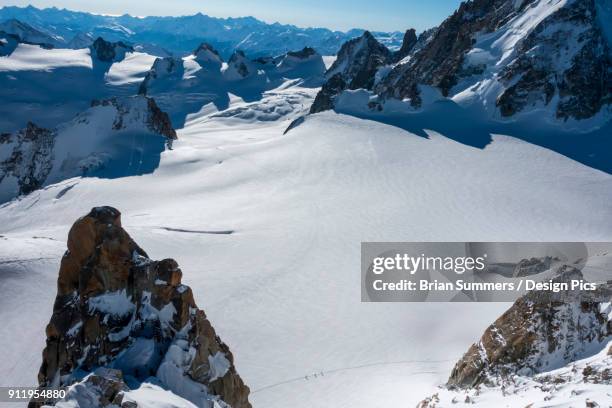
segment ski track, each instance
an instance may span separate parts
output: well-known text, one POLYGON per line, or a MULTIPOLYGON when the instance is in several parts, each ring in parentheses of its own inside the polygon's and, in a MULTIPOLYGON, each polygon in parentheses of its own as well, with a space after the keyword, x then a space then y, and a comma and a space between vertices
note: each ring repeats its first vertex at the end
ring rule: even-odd
MULTIPOLYGON (((312 379, 319 379, 324 376, 346 371, 349 371, 365 369, 373 367, 377 367, 393 365, 404 365, 418 363, 434 363, 447 362, 451 360, 432 361, 422 360, 421 361, 415 360, 408 360, 406 361, 371 363, 348 367, 339 368, 307 373, 303 376, 292 378, 268 385, 251 391, 251 394, 254 394, 269 390, 280 386, 302 381, 308 381, 312 379)), ((412 375, 427 374, 438 374, 438 371, 415 371, 412 375)))

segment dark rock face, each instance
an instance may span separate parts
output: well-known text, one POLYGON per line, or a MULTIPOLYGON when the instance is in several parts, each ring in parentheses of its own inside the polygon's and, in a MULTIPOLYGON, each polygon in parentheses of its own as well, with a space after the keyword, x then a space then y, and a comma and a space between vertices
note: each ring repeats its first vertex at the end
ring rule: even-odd
POLYGON ((165 136, 170 139, 177 139, 177 135, 175 130, 172 125, 171 121, 168 114, 160 109, 153 98, 147 98, 147 102, 148 110, 149 114, 147 122, 150 130, 154 132, 165 136))
MULTIPOLYGON (((571 294, 564 298, 548 292, 530 292, 521 298, 486 330, 478 343, 472 345, 465 355, 455 366, 448 381, 450 387, 473 387, 483 383, 495 383, 516 374, 531 375, 550 369, 554 369, 556 364, 566 364, 583 357, 588 350, 599 345, 603 347, 612 336, 612 323, 603 312, 603 304, 598 301, 572 301, 571 294)), ((558 272, 555 282, 568 282, 573 279, 582 279, 582 274, 572 267, 564 266, 558 272)), ((603 285, 595 298, 612 298, 610 288, 603 285)))
POLYGON ((124 58, 126 52, 133 51, 133 48, 120 41, 118 42, 111 42, 107 41, 100 37, 98 37, 94 42, 91 47, 92 53, 99 61, 106 62, 114 62, 120 60, 124 58))
POLYGON ((237 49, 231 56, 227 64, 231 67, 243 78, 247 77, 250 73, 246 63, 247 59, 243 51, 237 49))
POLYGON ((162 58, 156 58, 151 68, 140 85, 138 93, 140 95, 146 95, 157 79, 170 76, 181 76, 183 69, 182 60, 172 57, 164 57, 162 58))
MULTIPOLYGON (((450 90, 458 81, 465 54, 472 47, 474 35, 479 32, 492 32, 517 12, 513 7, 513 2, 502 0, 475 0, 468 2, 463 2, 457 11, 443 22, 433 35, 431 39, 412 59, 409 63, 397 66, 377 88, 377 92, 386 97, 393 97, 399 99, 410 98, 412 106, 420 106, 421 102, 417 85, 424 84, 439 87, 446 97, 450 90)), ((533 0, 527 0, 521 5, 522 9, 533 0)))
POLYGON ((573 2, 550 16, 519 44, 518 51, 519 57, 502 72, 502 78, 509 86, 499 97, 497 103, 503 116, 510 116, 538 102, 548 105, 555 94, 559 94, 559 101, 556 107, 556 117, 563 119, 584 119, 594 116, 603 106, 612 103, 612 64, 610 49, 596 21, 596 13, 595 0, 582 0, 573 2), (570 58, 564 57, 575 40, 580 51, 570 58), (562 68, 565 62, 570 66, 566 69, 562 68))
POLYGON ((0 56, 7 56, 11 54, 17 47, 21 39, 16 35, 7 33, 3 31, 0 31, 0 56))
POLYGON ((304 47, 302 50, 298 51, 288 51, 286 55, 293 57, 295 57, 301 59, 306 59, 316 54, 316 52, 313 48, 309 47, 304 47))
POLYGON ((207 43, 202 43, 194 50, 193 54, 196 55, 201 51, 206 51, 210 52, 215 55, 221 59, 221 58, 217 50, 211 45, 207 43))
POLYGON ((532 275, 548 270, 551 266, 554 261, 559 261, 559 259, 548 256, 542 258, 538 258, 522 259, 515 267, 512 276, 516 277, 520 277, 532 275))
POLYGON ((412 28, 407 30, 404 36, 401 48, 396 52, 393 56, 394 61, 399 61, 409 55, 417 43, 417 38, 415 29, 412 28))
POLYGON ((311 108, 311 114, 333 108, 333 100, 343 89, 372 89, 375 79, 375 75, 379 68, 391 62, 392 53, 375 39, 367 30, 362 36, 346 42, 341 48, 335 61, 326 73, 327 82, 317 96, 311 108))
POLYGON ((391 59, 391 52, 374 38, 370 32, 366 31, 362 36, 349 41, 342 46, 335 61, 326 74, 327 79, 336 74, 340 74, 347 85, 348 89, 371 89, 374 82, 374 75, 379 68, 389 63, 391 59))
POLYGON ((197 398, 192 395, 182 395, 198 406, 212 407, 215 400, 223 407, 250 408, 248 400, 249 390, 236 371, 229 347, 221 341, 203 311, 196 306, 191 289, 181 283, 182 273, 174 259, 154 261, 136 244, 122 227, 119 210, 109 207, 98 207, 75 222, 69 233, 67 251, 62 259, 58 280, 58 290, 52 317, 46 329, 47 341, 38 378, 41 386, 66 386, 79 381, 80 373, 95 372, 87 380, 103 383, 99 406, 104 406, 102 399, 120 405, 122 392, 127 388, 122 378, 128 376, 140 381, 155 375, 169 390, 181 395, 181 390, 200 386, 197 398), (99 372, 99 366, 119 370, 108 375, 99 372), (152 350, 146 358, 140 357, 144 350, 152 350), (190 383, 184 388, 179 385, 184 382, 190 383))
MULTIPOLYGON (((151 132, 162 135, 170 139, 177 139, 177 135, 175 130, 172 126, 171 121, 167 113, 163 112, 158 106, 153 98, 146 97, 146 118, 145 123, 147 127, 151 132)), ((130 99, 125 99, 111 98, 109 99, 92 101, 91 106, 114 106, 117 110, 118 114, 113 125, 113 130, 120 130, 124 128, 124 116, 130 113, 131 107, 129 103, 130 99)))
POLYGON ((52 168, 53 162, 54 132, 48 129, 38 127, 30 121, 26 128, 14 134, 0 134, 0 151, 7 149, 7 158, 0 162, 0 183, 13 176, 17 181, 19 195, 28 194, 42 186, 52 168))
POLYGON ((261 56, 263 57, 258 57, 252 60, 255 63, 262 66, 271 66, 269 67, 275 66, 276 63, 282 58, 269 56, 261 56))
POLYGON ((334 100, 337 95, 347 88, 346 83, 340 73, 337 73, 330 78, 327 82, 326 81, 316 96, 310 109, 310 113, 314 113, 326 111, 334 108, 334 100))
POLYGON ((217 50, 213 48, 210 44, 206 43, 202 43, 193 53, 197 62, 204 68, 209 71, 218 71, 223 63, 223 60, 217 50))

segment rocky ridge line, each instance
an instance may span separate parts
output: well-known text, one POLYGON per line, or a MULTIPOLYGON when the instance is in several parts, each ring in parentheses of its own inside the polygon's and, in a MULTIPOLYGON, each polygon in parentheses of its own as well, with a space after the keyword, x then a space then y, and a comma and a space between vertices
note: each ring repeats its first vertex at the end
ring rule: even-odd
POLYGON ((406 32, 402 48, 393 54, 367 33, 344 44, 333 66, 327 71, 325 83, 311 108, 311 113, 334 109, 334 98, 345 89, 365 89, 372 92, 372 100, 368 107, 372 110, 381 110, 390 99, 407 102, 414 109, 420 109, 427 99, 422 87, 436 87, 443 97, 453 97, 464 91, 476 97, 477 101, 494 117, 511 117, 522 112, 546 108, 556 118, 562 120, 580 120, 592 118, 602 112, 608 115, 612 99, 612 50, 598 17, 597 0, 570 0, 566 2, 538 0, 472 0, 463 2, 456 11, 438 27, 422 33, 417 39, 411 29, 406 32), (498 49, 500 41, 506 41, 511 49, 498 49))
MULTIPOLYGON (((511 308, 486 329, 480 340, 472 346, 455 366, 448 381, 448 386, 473 387, 483 383, 495 383, 515 374, 531 375, 555 368, 560 364, 564 365, 587 355, 591 348, 606 344, 608 340, 612 340, 612 321, 604 312, 606 304, 598 299, 612 300, 612 290, 601 285, 597 291, 589 296, 594 299, 587 301, 578 297, 585 294, 577 293, 557 293, 532 291, 517 300, 511 308)), ((583 279, 582 272, 570 266, 561 266, 553 282, 569 282, 583 279)))
MULTIPOLYGON (((498 405, 535 407, 556 406, 577 406, 598 407, 612 384, 612 282, 598 284, 595 291, 531 291, 520 298, 486 330, 478 342, 473 344, 453 369, 446 385, 440 388, 438 392, 421 401, 416 408, 439 408, 461 403, 489 406, 498 405)), ((554 283, 564 283, 583 279, 582 273, 573 267, 565 265, 558 268, 554 283)))

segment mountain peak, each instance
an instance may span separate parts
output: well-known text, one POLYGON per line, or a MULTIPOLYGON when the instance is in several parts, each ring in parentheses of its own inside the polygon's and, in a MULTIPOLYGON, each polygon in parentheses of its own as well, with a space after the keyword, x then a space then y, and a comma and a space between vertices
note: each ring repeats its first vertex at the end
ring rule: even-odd
POLYGON ((334 62, 325 75, 328 81, 322 88, 312 105, 310 112, 314 113, 333 108, 333 102, 337 95, 346 89, 369 89, 373 88, 376 72, 383 66, 391 63, 392 55, 391 51, 383 45, 379 43, 369 31, 365 31, 362 35, 343 44, 334 62))
POLYGON ((29 24, 15 18, 10 18, 0 24, 0 31, 17 36, 19 40, 27 43, 36 44, 49 48, 60 44, 57 39, 33 27, 29 24))
MULTIPOLYGON (((486 330, 478 343, 474 344, 456 365, 448 381, 448 386, 473 387, 483 383, 495 384, 502 382, 508 373, 530 375, 551 370, 588 356, 595 347, 603 348, 612 338, 612 322, 609 317, 602 314, 603 304, 609 301, 612 291, 609 285, 600 285, 597 290, 587 294, 579 291, 553 292, 529 292, 521 298, 486 330), (589 301, 585 300, 586 296, 595 300, 589 301), (599 299, 608 299, 604 302, 596 301, 599 299)), ((579 270, 569 266, 562 266, 556 272, 553 283, 569 283, 576 280, 583 280, 583 275, 579 270)))
POLYGON ((120 97, 92 101, 90 108, 79 114, 72 120, 53 129, 42 128, 31 122, 23 129, 18 132, 3 134, 0 140, 0 156, 7 158, 0 162, 0 202, 20 195, 27 194, 46 185, 71 177, 93 175, 111 177, 121 175, 142 174, 153 171, 158 166, 160 153, 177 137, 168 115, 159 108, 153 99, 142 96, 120 97), (125 136, 126 133, 132 135, 144 135, 138 142, 129 143, 125 136))
POLYGON ((122 60, 127 52, 132 52, 134 51, 132 47, 127 45, 121 41, 114 42, 106 41, 102 37, 98 37, 91 46, 92 51, 95 56, 99 61, 106 62, 116 62, 122 60))
POLYGON ((256 69, 252 61, 247 58, 245 53, 241 50, 235 50, 229 59, 227 68, 224 72, 225 77, 230 80, 243 79, 255 73, 256 69))
POLYGON ((612 98, 612 51, 602 21, 612 13, 595 0, 526 0, 513 2, 504 0, 478 0, 465 2, 436 29, 423 33, 417 38, 414 30, 405 31, 402 47, 393 55, 368 32, 343 44, 334 63, 326 75, 329 84, 322 87, 320 99, 313 104, 312 113, 333 107, 334 95, 343 90, 360 88, 370 91, 375 99, 361 109, 379 112, 399 100, 407 110, 421 109, 432 101, 447 98, 460 105, 478 107, 486 118, 501 119, 535 111, 545 111, 550 118, 564 121, 594 119, 587 126, 599 126, 607 119, 612 98))
POLYGON ((416 31, 414 28, 410 28, 404 34, 401 48, 395 53, 394 58, 395 61, 398 61, 404 58, 410 54, 417 43, 418 39, 417 38, 416 31))
POLYGON ((213 46, 208 43, 201 43, 194 51, 193 53, 197 61, 203 64, 212 64, 220 66, 222 64, 223 60, 217 50, 213 46))
MULTIPOLYGON (((128 384, 152 381, 149 377, 154 377, 172 392, 198 406, 231 406, 235 408, 251 408, 248 400, 249 390, 236 371, 229 347, 220 340, 204 312, 196 306, 191 289, 181 283, 182 272, 173 258, 154 262, 131 238, 121 225, 121 213, 115 208, 104 206, 94 208, 86 215, 75 222, 68 234, 68 248, 62 260, 58 278, 57 295, 52 316, 46 329, 47 341, 38 378, 41 387, 79 385, 71 388, 64 401, 79 400, 88 394, 88 406, 102 407, 110 403, 121 405, 124 400, 130 400, 128 384), (101 386, 109 387, 109 393, 91 393, 101 386), (94 374, 83 379, 83 373, 89 372, 94 374)), ((35 407, 43 404, 30 404, 35 407)))

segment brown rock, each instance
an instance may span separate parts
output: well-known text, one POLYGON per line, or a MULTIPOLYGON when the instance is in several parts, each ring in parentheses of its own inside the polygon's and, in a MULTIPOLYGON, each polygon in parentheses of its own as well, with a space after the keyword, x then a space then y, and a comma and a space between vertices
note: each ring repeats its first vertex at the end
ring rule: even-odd
POLYGON ((51 320, 46 329, 47 341, 38 378, 41 387, 70 385, 77 380, 73 375, 76 369, 87 372, 114 362, 114 368, 121 368, 120 375, 111 374, 111 378, 120 378, 121 387, 105 378, 110 374, 105 372, 102 378, 90 377, 111 391, 102 393, 101 400, 121 405, 122 400, 114 400, 119 388, 124 387, 122 376, 131 376, 140 381, 155 374, 166 357, 166 350, 176 342, 196 351, 195 356, 185 355, 187 365, 177 381, 193 381, 206 386, 211 398, 221 399, 235 408, 251 408, 248 400, 249 390, 236 371, 230 349, 220 339, 203 311, 197 308, 190 288, 181 284, 182 273, 175 260, 152 261, 121 227, 120 211, 110 207, 97 207, 74 224, 69 233, 67 250, 62 260, 58 280, 58 291, 51 320), (137 346, 138 342, 149 344, 158 352, 149 361, 134 363, 116 362, 119 357, 139 352, 137 346), (211 367, 210 360, 216 358, 222 362, 221 368, 211 367))
MULTIPOLYGON (((600 313, 600 304, 595 298, 600 297, 609 299, 612 293, 607 285, 603 285, 589 296, 593 296, 593 301, 572 301, 572 297, 579 294, 569 293, 531 292, 520 298, 505 313, 486 329, 480 340, 471 346, 465 355, 455 366, 448 381, 450 387, 473 387, 483 383, 493 382, 499 377, 503 378, 519 373, 534 374, 545 370, 548 363, 547 358, 548 354, 557 353, 567 362, 574 361, 584 353, 591 343, 598 343, 612 337, 612 328, 606 317, 600 313)), ((564 266, 559 269, 555 282, 567 282, 571 279, 582 279, 582 273, 571 267, 564 266)))

